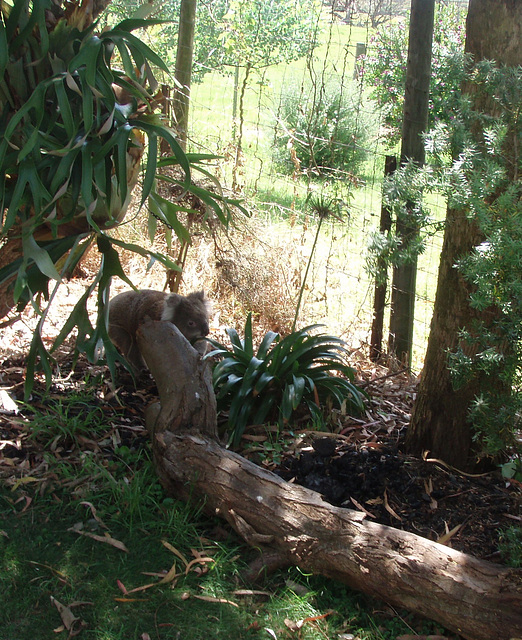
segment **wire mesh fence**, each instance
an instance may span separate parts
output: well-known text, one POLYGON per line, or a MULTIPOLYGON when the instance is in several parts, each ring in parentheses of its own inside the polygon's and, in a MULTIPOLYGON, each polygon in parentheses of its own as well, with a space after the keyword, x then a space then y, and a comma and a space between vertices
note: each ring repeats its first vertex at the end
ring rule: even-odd
MULTIPOLYGON (((375 282, 368 272, 366 262, 368 240, 379 227, 385 154, 391 153, 384 143, 384 125, 363 81, 358 54, 372 47, 371 28, 347 23, 336 19, 325 20, 325 15, 320 45, 310 51, 308 56, 295 62, 256 69, 239 68, 229 73, 207 73, 202 82, 193 86, 191 92, 190 148, 215 153, 222 157, 214 168, 224 187, 239 193, 255 213, 258 230, 264 242, 285 257, 283 268, 288 268, 288 276, 302 283, 304 267, 311 258, 299 323, 323 322, 333 332, 350 339, 354 346, 368 345, 371 331, 375 282), (311 112, 330 85, 349 96, 353 126, 365 128, 364 146, 365 160, 354 172, 345 167, 321 174, 321 168, 301 167, 293 152, 298 132, 289 129, 282 112, 285 98, 290 90, 299 97, 297 108, 305 109, 313 97, 311 112), (343 220, 332 218, 322 228, 317 249, 310 255, 317 222, 310 214, 306 199, 311 193, 333 197, 343 220)), ((425 251, 419 256, 416 291, 413 369, 419 371, 422 365, 433 307, 442 238, 440 231, 427 238, 425 251)), ((435 220, 444 220, 445 202, 431 195, 426 204, 435 220)), ((321 139, 335 155, 349 141, 333 134, 331 140, 321 139)))

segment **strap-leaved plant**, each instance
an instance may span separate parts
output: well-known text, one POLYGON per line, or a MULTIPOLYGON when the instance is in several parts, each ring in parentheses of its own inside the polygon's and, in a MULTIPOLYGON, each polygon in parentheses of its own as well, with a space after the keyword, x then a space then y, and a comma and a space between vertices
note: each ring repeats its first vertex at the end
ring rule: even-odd
MULTIPOLYGON (((54 282, 51 301, 63 276, 69 274, 95 239, 102 258, 100 271, 70 316, 55 344, 56 348, 76 325, 78 329, 77 347, 95 361, 103 343, 111 372, 118 354, 107 337, 106 320, 108 293, 112 276, 118 276, 129 282, 121 266, 117 249, 122 247, 160 261, 171 269, 177 268, 168 258, 137 245, 120 242, 106 233, 124 219, 134 186, 141 178, 141 206, 147 202, 155 220, 150 226, 153 234, 158 219, 180 236, 189 234, 178 216, 187 206, 165 200, 155 192, 158 163, 158 137, 167 141, 173 154, 161 163, 179 166, 178 178, 172 178, 187 192, 192 192, 204 202, 209 213, 225 225, 229 222, 231 202, 222 195, 216 180, 214 193, 195 186, 190 175, 195 168, 210 177, 202 162, 211 156, 184 154, 174 134, 158 113, 161 98, 152 70, 154 66, 169 74, 166 64, 134 32, 159 22, 127 18, 110 30, 98 30, 93 12, 108 3, 58 2, 54 0, 16 0, 0 5, 0 196, 1 204, 0 309, 2 317, 15 305, 22 309, 31 301, 36 306, 40 294, 49 299, 49 284, 54 282), (87 300, 96 287, 98 292, 98 321, 93 328, 86 311, 87 300)), ((40 334, 45 316, 44 311, 30 349, 27 380, 29 392, 38 355, 49 383, 52 362, 40 334)))

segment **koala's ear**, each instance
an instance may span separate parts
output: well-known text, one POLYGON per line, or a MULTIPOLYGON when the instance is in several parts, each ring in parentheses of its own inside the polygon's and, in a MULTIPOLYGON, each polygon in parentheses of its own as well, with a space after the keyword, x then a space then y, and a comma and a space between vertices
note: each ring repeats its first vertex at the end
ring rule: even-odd
POLYGON ((163 311, 162 314, 161 319, 167 321, 172 321, 172 320, 179 305, 182 300, 182 296, 175 293, 171 293, 165 298, 163 311))
POLYGON ((187 297, 188 298, 193 300, 197 300, 203 304, 210 312, 211 309, 211 305, 210 301, 206 296, 203 290, 199 291, 198 291, 190 293, 187 297))

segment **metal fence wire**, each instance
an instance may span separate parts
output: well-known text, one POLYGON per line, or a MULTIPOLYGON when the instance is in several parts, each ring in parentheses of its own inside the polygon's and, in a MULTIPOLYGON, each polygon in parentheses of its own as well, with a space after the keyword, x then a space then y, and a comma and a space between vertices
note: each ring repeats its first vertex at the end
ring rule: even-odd
MULTIPOLYGON (((300 282, 311 251, 317 222, 310 213, 309 195, 335 200, 339 215, 326 221, 322 228, 319 243, 313 255, 306 284, 300 324, 321 321, 331 331, 350 339, 354 347, 368 345, 370 340, 375 282, 367 269, 368 240, 379 229, 385 156, 391 152, 385 145, 382 119, 363 81, 360 54, 371 47, 371 27, 352 25, 335 18, 325 21, 320 45, 305 58, 291 63, 245 71, 243 67, 229 73, 211 72, 191 88, 191 115, 189 129, 189 149, 208 151, 222 156, 215 169, 224 187, 238 193, 255 212, 258 237, 284 257, 284 265, 292 265, 300 282), (304 132, 289 128, 284 106, 293 98, 303 121, 326 103, 331 90, 346 96, 350 111, 349 125, 364 131, 363 158, 355 172, 347 165, 322 173, 304 166, 296 158, 294 143, 304 132)), ((419 371, 422 366, 433 306, 442 239, 440 231, 426 239, 426 248, 419 258, 416 290, 413 371, 419 371)), ((350 138, 327 126, 332 113, 325 110, 321 116, 324 121, 311 132, 305 132, 311 145, 327 145, 331 156, 342 155, 343 148, 351 144, 350 138), (325 138, 324 131, 333 132, 330 139, 325 138)), ((442 221, 445 216, 445 201, 431 195, 425 204, 434 220, 442 221)), ((389 291, 385 302, 389 306, 389 291)))

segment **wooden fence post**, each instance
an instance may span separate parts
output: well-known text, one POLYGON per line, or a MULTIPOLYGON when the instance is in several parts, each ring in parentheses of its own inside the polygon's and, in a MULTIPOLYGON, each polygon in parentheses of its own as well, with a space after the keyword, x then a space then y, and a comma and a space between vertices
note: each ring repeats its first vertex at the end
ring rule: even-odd
MULTIPOLYGON (((423 133, 427 130, 428 115, 435 0, 412 0, 410 17, 409 40, 402 133, 401 154, 401 165, 413 160, 419 167, 424 164, 425 155, 423 133)), ((410 368, 412 354, 417 257, 415 255, 394 269, 393 278, 389 341, 389 352, 394 354, 401 363, 410 368)), ((416 241, 419 233, 418 223, 413 212, 415 203, 407 203, 407 212, 396 220, 396 231, 401 241, 402 249, 406 251, 410 245, 416 241)))
MULTIPOLYGON (((380 257, 377 262, 377 279, 375 287, 374 300, 374 308, 371 337, 370 342, 370 360, 374 362, 379 361, 382 355, 382 345, 384 318, 384 312, 386 300, 387 284, 387 267, 385 259, 380 257)), ((385 235, 391 230, 391 213, 390 208, 383 203, 381 207, 380 230, 381 234, 385 235)), ((397 157, 388 155, 385 158, 385 168, 384 172, 385 178, 395 172, 397 165, 397 157)))

